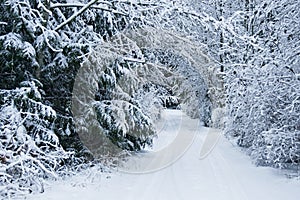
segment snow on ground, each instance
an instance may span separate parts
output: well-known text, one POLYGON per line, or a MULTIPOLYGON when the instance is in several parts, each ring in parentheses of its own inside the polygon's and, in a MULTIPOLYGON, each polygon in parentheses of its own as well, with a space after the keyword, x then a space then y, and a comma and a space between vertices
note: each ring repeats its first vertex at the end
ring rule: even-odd
MULTIPOLYGON (((203 159, 199 159, 201 150, 207 134, 215 134, 217 130, 210 129, 198 126, 197 120, 191 119, 177 110, 167 110, 164 114, 162 120, 158 125, 159 135, 155 142, 154 148, 148 150, 133 158, 128 163, 126 167, 121 168, 117 171, 110 174, 100 174, 92 170, 67 179, 63 181, 53 182, 45 188, 45 193, 29 196, 28 199, 33 200, 83 200, 81 199, 90 200, 102 199, 109 200, 179 200, 254 200, 296 200, 300 199, 300 181, 293 179, 287 179, 284 175, 282 171, 270 168, 257 167, 251 163, 249 158, 227 140, 221 136, 218 143, 210 154, 203 159), (151 157, 152 161, 156 156, 162 156, 161 152, 173 144, 176 139, 182 132, 186 132, 190 134, 187 138, 186 143, 179 148, 186 150, 183 155, 172 157, 172 159, 176 158, 173 164, 150 173, 123 173, 122 170, 127 169, 128 165, 137 165, 128 167, 133 170, 138 164, 139 159, 135 158, 151 157)), ((145 162, 146 160, 141 159, 141 162, 145 162)), ((160 161, 165 159, 159 158, 160 161)), ((183 139, 188 135, 184 135, 183 139)), ((166 151, 171 154, 172 152, 166 151)))

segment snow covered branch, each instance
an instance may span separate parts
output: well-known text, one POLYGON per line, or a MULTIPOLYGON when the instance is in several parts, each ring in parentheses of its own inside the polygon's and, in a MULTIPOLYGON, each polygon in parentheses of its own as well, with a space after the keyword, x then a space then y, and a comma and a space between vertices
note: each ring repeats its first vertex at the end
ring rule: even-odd
POLYGON ((94 4, 97 3, 98 0, 93 0, 91 1, 87 4, 83 6, 80 10, 72 15, 72 16, 62 23, 55 28, 54 31, 57 31, 65 26, 71 22, 78 16, 85 12, 88 9, 94 4))
POLYGON ((136 1, 120 0, 116 0, 112 2, 116 3, 120 3, 133 5, 144 6, 160 6, 160 4, 158 3, 150 2, 140 1, 136 1))
POLYGON ((142 59, 141 61, 141 59, 137 59, 128 57, 123 57, 123 60, 126 61, 131 62, 142 63, 142 64, 146 63, 146 60, 142 59))
MULTIPOLYGON (((65 4, 59 3, 54 3, 56 4, 51 4, 50 7, 51 9, 63 7, 82 7, 82 8, 86 6, 86 4, 74 3, 69 3, 65 4)), ((129 14, 122 12, 112 9, 108 8, 98 5, 91 5, 87 8, 99 9, 104 11, 111 12, 111 13, 121 15, 126 16, 129 14)))

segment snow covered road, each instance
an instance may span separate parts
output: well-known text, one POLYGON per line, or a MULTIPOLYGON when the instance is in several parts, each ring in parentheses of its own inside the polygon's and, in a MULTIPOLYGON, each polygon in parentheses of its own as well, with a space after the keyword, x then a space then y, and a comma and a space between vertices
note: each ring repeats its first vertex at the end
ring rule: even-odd
MULTIPOLYGON (((34 200, 38 199, 49 200, 102 200, 170 200, 241 200, 296 200, 300 199, 300 181, 287 179, 281 171, 275 169, 258 167, 252 164, 250 159, 223 137, 220 137, 219 141, 213 150, 204 159, 200 159, 200 152, 207 134, 214 134, 216 130, 205 128, 198 125, 198 120, 191 119, 177 110, 166 110, 163 119, 159 125, 159 137, 155 142, 154 149, 143 153, 137 157, 142 157, 154 159, 162 155, 165 156, 159 158, 162 168, 158 170, 157 159, 153 162, 157 164, 152 166, 152 171, 148 168, 149 173, 143 173, 139 170, 146 166, 142 163, 150 160, 142 158, 138 164, 139 159, 132 158, 125 168, 120 168, 120 171, 91 178, 91 173, 87 173, 89 177, 84 173, 66 180, 53 183, 46 187, 46 193, 30 196, 29 199, 34 200), (161 152, 174 143, 180 134, 180 130, 188 134, 179 136, 186 139, 186 143, 178 147, 179 151, 184 154, 177 153, 175 156, 167 156, 161 152), (127 169, 131 172, 137 165, 137 173, 123 173, 122 170, 127 169), (169 166, 163 162, 169 159, 175 161, 169 166)), ((172 154, 171 150, 166 152, 166 154, 172 154)))

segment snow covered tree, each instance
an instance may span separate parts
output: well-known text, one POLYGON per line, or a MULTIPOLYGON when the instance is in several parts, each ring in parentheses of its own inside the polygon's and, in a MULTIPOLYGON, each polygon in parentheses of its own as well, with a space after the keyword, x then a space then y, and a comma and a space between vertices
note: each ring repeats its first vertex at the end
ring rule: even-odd
MULTIPOLYGON (((151 135, 154 135, 153 125, 149 117, 145 115, 136 101, 133 97, 135 91, 141 83, 141 79, 136 75, 135 68, 140 67, 140 63, 131 62, 122 60, 121 54, 110 50, 114 45, 110 43, 105 49, 105 45, 99 47, 89 58, 80 69, 76 78, 73 92, 73 104, 72 109, 76 124, 77 129, 83 141, 94 153, 95 157, 105 157, 106 154, 120 153, 122 149, 134 151, 142 149, 147 144, 151 144, 151 135)), ((119 45, 118 50, 122 50, 119 45)))
POLYGON ((40 82, 21 82, 22 87, 11 90, 0 90, 1 101, 0 128, 0 186, 1 190, 0 195, 3 198, 8 198, 33 192, 43 192, 44 188, 42 179, 47 178, 57 178, 59 173, 65 171, 64 167, 64 163, 72 155, 63 150, 59 142, 58 138, 53 131, 53 123, 56 118, 56 113, 52 108, 41 103, 41 94, 37 85, 40 82))
POLYGON ((297 112, 289 108, 297 109, 299 92, 295 89, 299 83, 298 75, 299 71, 299 52, 297 46, 299 42, 299 20, 298 1, 271 1, 267 0, 263 1, 250 0, 230 1, 219 0, 215 1, 191 1, 187 4, 192 5, 196 12, 192 9, 183 11, 193 19, 181 26, 187 34, 206 45, 205 50, 223 73, 217 72, 216 76, 224 77, 225 94, 223 89, 214 93, 214 89, 210 89, 214 97, 223 99, 217 103, 213 101, 213 109, 212 114, 218 116, 223 113, 222 107, 226 105, 226 135, 235 138, 238 145, 246 148, 248 152, 258 164, 273 166, 283 168, 294 168, 299 169, 299 144, 297 112), (284 115, 289 110, 289 115, 284 115))
POLYGON ((271 1, 244 1, 239 11, 236 12, 224 22, 224 41, 227 46, 224 50, 223 63, 225 67, 226 76, 225 83, 227 99, 227 107, 228 117, 226 130, 227 134, 237 138, 237 142, 240 146, 245 147, 251 156, 260 164, 283 168, 294 168, 299 165, 299 151, 297 147, 299 145, 298 130, 298 120, 291 116, 297 116, 296 112, 289 110, 290 116, 283 114, 292 107, 297 110, 297 99, 299 95, 297 88, 299 84, 298 75, 299 72, 298 67, 299 60, 294 56, 299 54, 298 50, 289 42, 298 43, 293 38, 299 38, 299 12, 294 9, 299 6, 299 2, 271 1))

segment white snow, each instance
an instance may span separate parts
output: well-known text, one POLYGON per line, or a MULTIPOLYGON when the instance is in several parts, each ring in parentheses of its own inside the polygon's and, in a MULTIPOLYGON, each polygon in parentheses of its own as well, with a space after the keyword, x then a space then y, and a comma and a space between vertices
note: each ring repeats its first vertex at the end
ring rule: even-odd
MULTIPOLYGON (((63 181, 53 182, 45 188, 45 193, 34 195, 29 197, 30 200, 37 200, 41 199, 46 200, 92 200, 96 199, 115 200, 169 200, 200 200, 198 199, 208 200, 284 200, 282 199, 293 200, 300 199, 300 181, 286 178, 284 172, 276 169, 261 167, 256 167, 246 155, 222 136, 213 150, 203 159, 199 159, 201 150, 207 134, 215 134, 219 131, 198 126, 198 120, 191 119, 177 110, 167 110, 158 124, 159 136, 152 150, 148 150, 131 159, 137 161, 137 158, 149 157, 149 155, 160 156, 158 152, 171 146, 178 137, 184 132, 189 133, 194 137, 186 143, 186 150, 182 156, 171 165, 151 173, 123 173, 119 170, 110 174, 98 173, 92 169, 63 181)), ((137 166, 131 166, 131 169, 137 166)), ((146 160, 141 159, 142 162, 146 160)))

